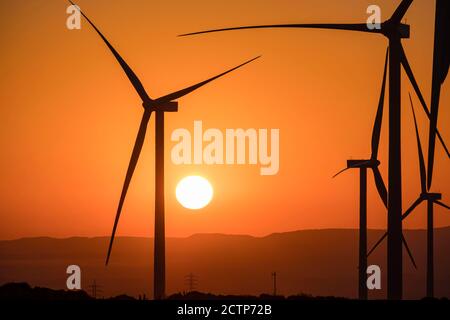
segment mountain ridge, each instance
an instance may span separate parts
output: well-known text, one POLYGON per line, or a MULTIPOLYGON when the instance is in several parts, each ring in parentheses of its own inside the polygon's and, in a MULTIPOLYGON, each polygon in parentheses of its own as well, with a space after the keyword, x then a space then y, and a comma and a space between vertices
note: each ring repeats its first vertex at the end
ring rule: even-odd
MULTIPOLYGON (((167 236, 167 238, 176 239, 185 239, 198 236, 240 236, 254 238, 258 239, 265 238, 275 235, 284 234, 289 234, 301 232, 322 231, 338 231, 342 230, 347 231, 357 231, 360 229, 354 228, 313 228, 309 229, 301 229, 289 231, 285 231, 275 232, 264 235, 259 236, 247 234, 238 234, 218 233, 214 232, 210 233, 196 233, 186 236, 167 236)), ((102 236, 72 236, 64 237, 42 236, 38 236, 22 237, 10 239, 0 239, 0 242, 9 241, 15 241, 33 239, 49 239, 56 240, 79 239, 102 239, 106 238, 109 239, 111 235, 104 235, 102 236)), ((116 236, 116 238, 146 239, 154 239, 150 236, 116 236)), ((403 229, 403 231, 426 231, 426 228, 415 228, 413 229, 403 229)), ((368 231, 375 231, 377 232, 386 231, 385 229, 375 228, 369 228, 368 231)), ((442 227, 435 227, 434 230, 442 230, 449 229, 450 231, 450 226, 444 226, 442 227)))
MULTIPOLYGON (((257 295, 272 292, 271 272, 277 272, 279 294, 290 295, 305 293, 317 296, 337 296, 355 298, 357 293, 358 229, 311 229, 279 233, 274 233, 261 237, 241 235, 207 234, 196 234, 183 238, 166 238, 167 294, 186 291, 185 276, 192 272, 198 277, 198 287, 200 291, 221 294, 257 295)), ((34 237, 0 241, 0 284, 11 282, 27 282, 34 286, 64 289, 67 278, 66 270, 69 265, 79 265, 82 271, 82 288, 87 288, 94 280, 102 286, 106 297, 125 293, 136 297, 143 294, 152 296, 153 239, 148 237, 117 237, 109 265, 105 267, 105 259, 109 240, 108 236, 98 237, 76 237, 64 238, 34 237)), ((418 265, 418 270, 414 269, 404 251, 404 286, 406 298, 422 298, 425 293, 426 249, 426 230, 416 229, 403 231, 418 265)), ((450 297, 450 258, 447 254, 450 250, 450 226, 435 229, 436 297, 450 297)), ((370 292, 371 298, 384 298, 386 293, 386 240, 369 258, 369 264, 379 265, 382 271, 382 290, 370 292)), ((386 231, 369 229, 368 234, 368 245, 369 249, 386 231)))

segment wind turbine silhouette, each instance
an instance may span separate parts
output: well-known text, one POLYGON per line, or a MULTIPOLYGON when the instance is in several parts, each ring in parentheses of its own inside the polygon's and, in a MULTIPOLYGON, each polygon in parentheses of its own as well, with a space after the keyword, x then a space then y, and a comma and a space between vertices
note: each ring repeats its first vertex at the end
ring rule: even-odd
MULTIPOLYGON (((434 297, 434 226, 433 222, 434 214, 434 204, 436 204, 447 209, 450 209, 450 207, 440 201, 443 196, 439 193, 429 193, 427 187, 427 175, 425 167, 425 162, 421 144, 417 122, 411 95, 409 95, 410 103, 414 121, 419 163, 420 177, 421 189, 421 193, 417 199, 405 212, 402 217, 402 220, 407 218, 422 202, 427 201, 427 275, 426 279, 427 283, 427 297, 434 297)), ((386 232, 377 242, 369 252, 368 256, 380 245, 387 235, 386 232)))
POLYGON ((428 153, 427 182, 427 188, 431 189, 434 164, 435 149, 436 129, 438 117, 438 113, 441 87, 447 76, 450 65, 450 48, 448 44, 448 39, 450 36, 450 2, 447 0, 436 0, 435 17, 434 51, 433 56, 432 88, 431 93, 431 100, 430 111, 431 115, 430 119, 428 153))
MULTIPOLYGON (((333 178, 350 169, 358 168, 360 172, 360 201, 359 252, 359 256, 358 273, 359 277, 358 295, 359 299, 364 300, 368 299, 368 291, 366 283, 367 276, 366 272, 367 268, 367 170, 371 169, 373 173, 376 187, 380 197, 387 209, 388 194, 382 177, 378 167, 381 163, 378 159, 378 153, 381 131, 385 93, 386 80, 388 61, 389 47, 386 52, 382 84, 380 94, 377 111, 372 133, 371 148, 372 150, 370 159, 358 160, 348 160, 346 168, 338 172, 333 178)), ((402 236, 403 243, 414 266, 416 267, 414 259, 404 236, 402 236)))
MULTIPOLYGON (((102 39, 110 50, 126 74, 142 101, 144 111, 130 160, 122 190, 117 210, 107 254, 106 265, 109 261, 116 232, 117 227, 127 192, 143 146, 148 123, 153 112, 156 114, 155 137, 155 225, 154 248, 154 299, 163 299, 165 296, 165 245, 164 188, 164 112, 178 112, 178 102, 174 101, 227 74, 259 58, 261 56, 256 57, 245 62, 220 74, 191 86, 155 99, 150 98, 137 76, 101 32, 85 14, 80 9, 80 12, 102 39)), ((73 2, 69 0, 70 3, 75 6, 73 2)))
MULTIPOLYGON (((413 75, 400 40, 409 38, 410 30, 409 26, 400 22, 414 0, 402 0, 391 17, 380 25, 380 29, 369 29, 366 23, 348 24, 317 23, 313 24, 286 24, 264 25, 245 26, 208 30, 183 34, 179 36, 186 36, 225 31, 251 29, 282 28, 293 28, 324 29, 352 31, 383 35, 389 40, 389 135, 388 188, 389 192, 388 203, 388 252, 387 256, 388 264, 387 280, 388 284, 388 299, 401 299, 403 294, 402 273, 403 262, 402 257, 402 197, 401 156, 401 66, 403 66, 418 96, 422 97, 422 105, 429 118, 430 115, 413 75)), ((442 137, 436 128, 436 133, 447 153, 449 158, 450 154, 443 141, 442 137)))

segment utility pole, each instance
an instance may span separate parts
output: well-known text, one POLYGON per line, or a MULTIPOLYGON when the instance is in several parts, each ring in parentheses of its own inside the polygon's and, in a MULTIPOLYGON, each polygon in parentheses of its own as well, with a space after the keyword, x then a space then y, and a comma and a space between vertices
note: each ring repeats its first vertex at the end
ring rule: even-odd
POLYGON ((91 289, 91 294, 94 299, 97 299, 97 294, 102 292, 101 287, 102 286, 97 284, 95 278, 93 282, 90 286, 89 284, 89 288, 91 289))
POLYGON ((197 288, 198 284, 198 277, 195 275, 192 272, 185 276, 185 283, 188 287, 189 292, 191 292, 193 291, 197 288))
POLYGON ((276 296, 277 294, 277 274, 276 272, 272 272, 272 276, 273 284, 273 296, 276 296))

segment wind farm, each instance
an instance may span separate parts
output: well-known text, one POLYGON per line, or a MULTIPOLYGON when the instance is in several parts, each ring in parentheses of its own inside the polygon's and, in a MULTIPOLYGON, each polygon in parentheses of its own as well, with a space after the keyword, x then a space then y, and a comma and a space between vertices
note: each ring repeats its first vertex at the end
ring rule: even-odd
MULTIPOLYGON (((282 24, 245 26, 222 28, 181 34, 180 36, 190 36, 202 34, 237 30, 256 29, 279 28, 312 29, 324 29, 352 31, 383 35, 388 39, 389 45, 389 124, 388 199, 387 203, 388 211, 387 238, 388 246, 387 253, 388 269, 387 273, 388 279, 388 299, 395 300, 401 299, 403 295, 403 277, 402 242, 403 238, 402 227, 402 177, 401 144, 401 67, 403 66, 419 97, 422 95, 415 79, 403 48, 401 40, 410 38, 410 25, 403 24, 402 20, 414 0, 402 0, 390 18, 382 23, 379 29, 369 29, 366 24, 339 24, 327 23, 305 24, 282 24)), ((430 128, 430 136, 438 135, 450 159, 450 155, 441 136, 436 128, 435 123, 422 97, 421 99, 422 106, 432 122, 430 128)), ((437 1, 437 8, 448 13, 449 7, 442 1, 437 1)), ((380 189, 380 182, 378 181, 378 189, 380 189)), ((436 14, 440 14, 438 9, 436 14)))
POLYGON ((413 308, 448 305, 450 260, 449 167, 450 112, 449 67, 450 3, 442 0, 381 0, 375 5, 368 0, 354 1, 183 1, 65 0, 41 3, 6 0, 0 3, 1 37, 0 138, 0 222, 0 300, 64 300, 71 304, 86 300, 114 311, 126 299, 134 306, 148 308, 148 314, 176 314, 179 306, 183 317, 197 311, 214 319, 216 309, 237 317, 249 312, 244 305, 261 305, 266 315, 286 319, 302 315, 306 308, 332 312, 354 306, 382 313, 384 305, 413 308))

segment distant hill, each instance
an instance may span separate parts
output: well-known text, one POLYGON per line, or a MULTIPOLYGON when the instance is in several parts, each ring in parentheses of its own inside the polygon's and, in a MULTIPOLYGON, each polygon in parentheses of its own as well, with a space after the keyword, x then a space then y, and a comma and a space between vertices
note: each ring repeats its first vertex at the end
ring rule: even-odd
MULTIPOLYGON (((198 278, 198 291, 229 295, 258 295, 272 292, 271 272, 276 271, 278 276, 278 292, 286 296, 306 293, 315 296, 337 296, 354 298, 357 294, 357 267, 358 231, 350 229, 309 230, 272 234, 265 237, 254 237, 242 235, 199 234, 184 238, 167 238, 167 293, 171 294, 187 290, 184 276, 192 271, 198 278)), ((55 239, 42 237, 5 241, 0 241, 0 285, 10 282, 26 282, 34 286, 65 290, 67 265, 78 264, 82 271, 82 288, 89 293, 89 286, 95 279, 101 290, 100 296, 115 296, 126 294, 136 297, 145 294, 148 298, 152 293, 153 240, 149 238, 120 237, 116 240, 109 267, 104 266, 108 237, 55 239)), ((422 298, 425 292, 426 234, 425 230, 406 230, 405 235, 416 259, 419 269, 415 271, 405 253, 404 260, 404 289, 406 298, 422 298)), ((450 298, 450 227, 435 230, 436 296, 450 298)), ((371 298, 384 298, 386 293, 386 242, 369 258, 369 264, 379 264, 383 273, 382 290, 370 293, 371 298)), ((382 230, 369 230, 369 247, 383 234, 382 230)))

